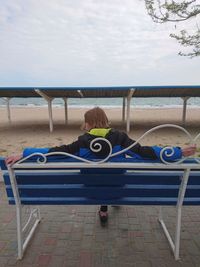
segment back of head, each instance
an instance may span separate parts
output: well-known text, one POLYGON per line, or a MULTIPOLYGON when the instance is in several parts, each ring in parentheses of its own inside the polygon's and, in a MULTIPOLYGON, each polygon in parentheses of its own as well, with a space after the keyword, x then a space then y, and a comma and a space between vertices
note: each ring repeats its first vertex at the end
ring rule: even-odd
POLYGON ((91 128, 109 128, 109 124, 107 116, 103 109, 99 108, 100 107, 95 107, 95 108, 88 110, 84 115, 85 119, 85 123, 87 123, 93 127, 91 128))

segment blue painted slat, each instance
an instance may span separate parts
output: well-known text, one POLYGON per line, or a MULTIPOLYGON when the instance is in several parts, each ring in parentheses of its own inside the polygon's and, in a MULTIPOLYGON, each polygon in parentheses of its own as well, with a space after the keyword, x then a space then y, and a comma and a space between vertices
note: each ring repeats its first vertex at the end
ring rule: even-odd
MULTIPOLYGON (((88 197, 92 198, 101 199, 110 198, 110 199, 114 198, 134 196, 141 197, 178 197, 178 187, 173 186, 169 186, 168 188, 158 186, 153 188, 153 187, 148 188, 148 186, 142 186, 134 188, 135 187, 131 187, 126 186, 125 188, 109 187, 94 188, 96 187, 85 188, 84 186, 79 187, 81 188, 75 187, 76 188, 70 187, 65 187, 45 188, 36 188, 38 187, 31 188, 27 188, 19 189, 20 197, 34 197, 36 198, 41 197, 56 197, 60 196, 60 197, 64 196, 73 197, 88 197)), ((191 188, 188 186, 185 196, 188 197, 196 197, 200 196, 200 188, 191 188)), ((11 197, 13 196, 12 189, 7 187, 6 191, 8 196, 11 197)))
POLYGON ((139 189, 141 190, 127 189, 116 188, 110 187, 112 188, 102 188, 78 189, 73 189, 67 190, 63 189, 57 190, 20 190, 20 195, 21 197, 25 196, 42 197, 62 197, 66 196, 71 197, 86 197, 98 199, 111 199, 125 197, 137 196, 140 197, 159 197, 163 196, 170 197, 174 197, 178 196, 178 189, 176 190, 157 190, 139 189))
MULTIPOLYGON (((45 198, 31 199, 23 198, 21 199, 21 203, 25 205, 163 205, 172 206, 176 205, 177 199, 175 198, 161 198, 157 199, 153 198, 152 199, 142 198, 129 197, 129 198, 118 199, 112 200, 104 200, 98 201, 94 199, 80 198, 52 198, 54 199, 49 198, 45 198)), ((183 205, 200 205, 200 198, 185 198, 183 205)), ((9 204, 15 204, 13 198, 9 198, 9 204)))
MULTIPOLYGON (((44 173, 46 172, 28 174, 22 173, 18 173, 16 176, 19 187, 19 191, 21 198, 23 204, 32 204, 59 205, 57 204, 100 205, 104 204, 113 205, 111 204, 120 205, 175 205, 177 200, 179 184, 180 184, 182 175, 173 172, 165 173, 161 171, 154 173, 125 172, 120 169, 120 171, 94 169, 90 172, 86 171, 62 173, 44 173)), ((200 173, 191 173, 186 192, 186 197, 184 201, 184 205, 200 205, 200 177, 200 173)), ((10 204, 14 203, 12 190, 10 184, 10 180, 8 174, 4 174, 6 189, 10 204)))
MULTIPOLYGON (((105 185, 97 186, 89 186, 82 184, 60 184, 62 185, 57 184, 53 185, 52 184, 50 185, 21 185, 17 187, 22 190, 25 189, 72 189, 78 189, 82 190, 83 189, 92 190, 96 188, 97 189, 102 190, 108 188, 115 190, 119 189, 117 188, 121 188, 124 190, 130 189, 155 190, 170 190, 174 189, 178 190, 179 189, 179 185, 174 185, 154 184, 135 184, 137 185, 131 184, 127 184, 123 186, 109 186, 105 185)), ((187 187, 186 191, 196 191, 200 190, 200 185, 192 185, 188 184, 187 187)), ((10 184, 7 188, 11 188, 10 184)))
MULTIPOLYGON (((168 190, 175 189, 179 189, 179 185, 172 185, 148 184, 135 184, 137 185, 131 184, 127 184, 123 186, 109 186, 105 185, 97 186, 89 186, 82 184, 50 184, 45 185, 43 184, 41 185, 36 184, 32 185, 19 185, 18 188, 19 190, 28 189, 32 190, 33 189, 50 189, 50 190, 54 189, 58 190, 59 189, 78 189, 82 190, 84 189, 89 190, 100 189, 98 190, 105 189, 110 189, 117 190, 118 188, 122 188, 123 190, 130 189, 149 189, 147 190, 159 189, 157 190, 164 189, 168 190)), ((200 185, 190 185, 192 186, 188 186, 188 189, 200 189, 200 185)), ((11 186, 6 186, 9 188, 11 188, 11 186)))
POLYGON ((10 197, 14 197, 13 193, 12 188, 8 187, 6 187, 6 191, 8 198, 10 197))
MULTIPOLYGON (((86 175, 76 174, 46 174, 40 175, 42 174, 24 175, 26 174, 17 175, 17 181, 19 185, 26 184, 36 184, 40 185, 45 184, 67 184, 76 183, 78 184, 83 183, 88 186, 107 185, 118 186, 126 184, 143 184, 152 185, 156 184, 165 185, 179 185, 181 181, 180 176, 175 174, 162 174, 161 178, 158 174, 142 174, 135 174, 137 173, 132 174, 128 173, 121 175, 98 175, 100 174, 94 175, 86 175)), ((200 185, 200 174, 196 173, 190 175, 188 185, 200 185)), ((4 180, 6 185, 10 185, 10 180, 8 174, 4 174, 4 180)))
MULTIPOLYGON (((57 184, 83 183, 90 185, 95 185, 102 184, 109 185, 107 184, 114 185, 120 185, 128 183, 129 184, 139 184, 143 183, 150 184, 180 184, 181 180, 181 175, 175 174, 169 174, 163 173, 155 174, 157 173, 152 174, 130 173, 129 172, 122 174, 103 174, 105 175, 99 174, 82 174, 72 172, 74 173, 54 173, 56 174, 51 173, 45 174, 40 173, 26 174, 22 173, 16 175, 16 177, 18 184, 55 184, 55 180, 57 184)), ((200 185, 200 180, 195 179, 196 177, 200 177, 200 175, 194 175, 191 175, 191 179, 190 179, 192 183, 199 183, 200 185)), ((4 174, 4 180, 6 185, 10 184, 9 174, 4 174)))
MULTIPOLYGON (((36 197, 45 196, 53 197, 62 196, 89 197, 98 199, 113 198, 134 196, 143 197, 143 196, 148 197, 153 197, 151 196, 158 197, 164 196, 167 197, 174 197, 178 196, 178 189, 174 190, 169 190, 163 189, 159 190, 145 189, 136 190, 132 189, 125 189, 127 190, 114 188, 104 189, 99 188, 97 189, 83 190, 79 190, 75 189, 67 190, 62 189, 58 191, 58 190, 26 190, 20 191, 20 196, 32 196, 36 197)), ((200 194, 200 190, 188 190, 185 195, 187 197, 198 197, 200 194)))
POLYGON ((7 170, 7 168, 5 164, 5 158, 1 157, 0 157, 0 169, 3 170, 7 170))

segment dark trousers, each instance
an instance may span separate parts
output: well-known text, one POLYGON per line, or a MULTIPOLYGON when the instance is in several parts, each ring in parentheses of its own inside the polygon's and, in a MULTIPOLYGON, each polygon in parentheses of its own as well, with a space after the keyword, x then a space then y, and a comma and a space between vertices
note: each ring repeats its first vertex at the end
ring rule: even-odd
POLYGON ((103 205, 100 207, 100 211, 105 212, 108 210, 108 206, 103 205))

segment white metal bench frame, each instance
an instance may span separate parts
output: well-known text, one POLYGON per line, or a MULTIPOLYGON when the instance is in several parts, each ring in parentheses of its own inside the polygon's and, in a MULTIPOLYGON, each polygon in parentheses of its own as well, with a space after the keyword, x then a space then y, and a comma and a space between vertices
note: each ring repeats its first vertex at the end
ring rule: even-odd
MULTIPOLYGON (((174 170, 182 170, 184 171, 182 180, 179 188, 179 192, 176 207, 176 225, 174 242, 169 232, 163 219, 162 210, 160 207, 159 217, 159 221, 174 254, 175 259, 179 260, 180 244, 181 217, 184 198, 191 169, 196 170, 200 168, 199 164, 200 162, 199 158, 195 158, 197 164, 185 163, 184 162, 186 158, 181 159, 177 162, 169 163, 163 159, 163 154, 166 153, 166 149, 171 149, 170 157, 173 153, 173 148, 165 147, 161 152, 161 159, 164 163, 145 163, 107 162, 108 159, 121 153, 123 153, 138 143, 148 134, 158 129, 169 127, 177 128, 185 133, 189 139, 189 143, 195 143, 200 136, 200 133, 194 138, 183 128, 176 125, 167 124, 152 128, 142 136, 131 146, 119 152, 112 154, 112 147, 110 143, 103 138, 96 138, 95 141, 104 140, 110 147, 110 153, 106 158, 97 162, 85 159, 66 153, 60 152, 43 154, 37 153, 27 157, 8 167, 8 170, 10 178, 16 206, 17 228, 18 250, 18 259, 22 259, 24 253, 28 244, 36 229, 41 219, 39 208, 31 209, 30 215, 24 227, 22 224, 22 205, 21 203, 16 180, 15 173, 18 169, 22 170, 26 168, 34 169, 35 168, 42 170, 54 168, 68 168, 66 169, 83 168, 89 169, 92 168, 122 168, 132 169, 136 168, 144 169, 140 172, 145 172, 149 170, 165 170, 168 168, 174 170), (75 162, 68 162, 46 163, 48 155, 66 155, 83 161, 79 163, 75 162), (36 154, 43 158, 38 161, 35 163, 25 163, 24 161, 36 154), (36 219, 30 231, 24 240, 24 233, 31 223, 32 218, 36 219)), ((92 151, 98 151, 102 149, 101 144, 97 144, 93 147, 94 142, 92 142, 90 147, 92 151)))

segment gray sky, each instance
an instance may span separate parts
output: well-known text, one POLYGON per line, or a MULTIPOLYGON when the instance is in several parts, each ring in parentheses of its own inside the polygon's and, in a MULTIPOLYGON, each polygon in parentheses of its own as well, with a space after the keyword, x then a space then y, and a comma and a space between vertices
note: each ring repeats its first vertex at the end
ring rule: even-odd
MULTIPOLYGON (((182 47, 168 35, 176 30, 173 24, 155 24, 147 14, 143 0, 45 0, 38 1, 34 0, 0 0, 0 86, 75 86, 132 85, 195 85, 200 84, 200 58, 191 58, 177 56, 182 47)), ((178 30, 183 29, 188 23, 177 25, 178 30)), ((194 28, 195 22, 189 26, 194 28)))

